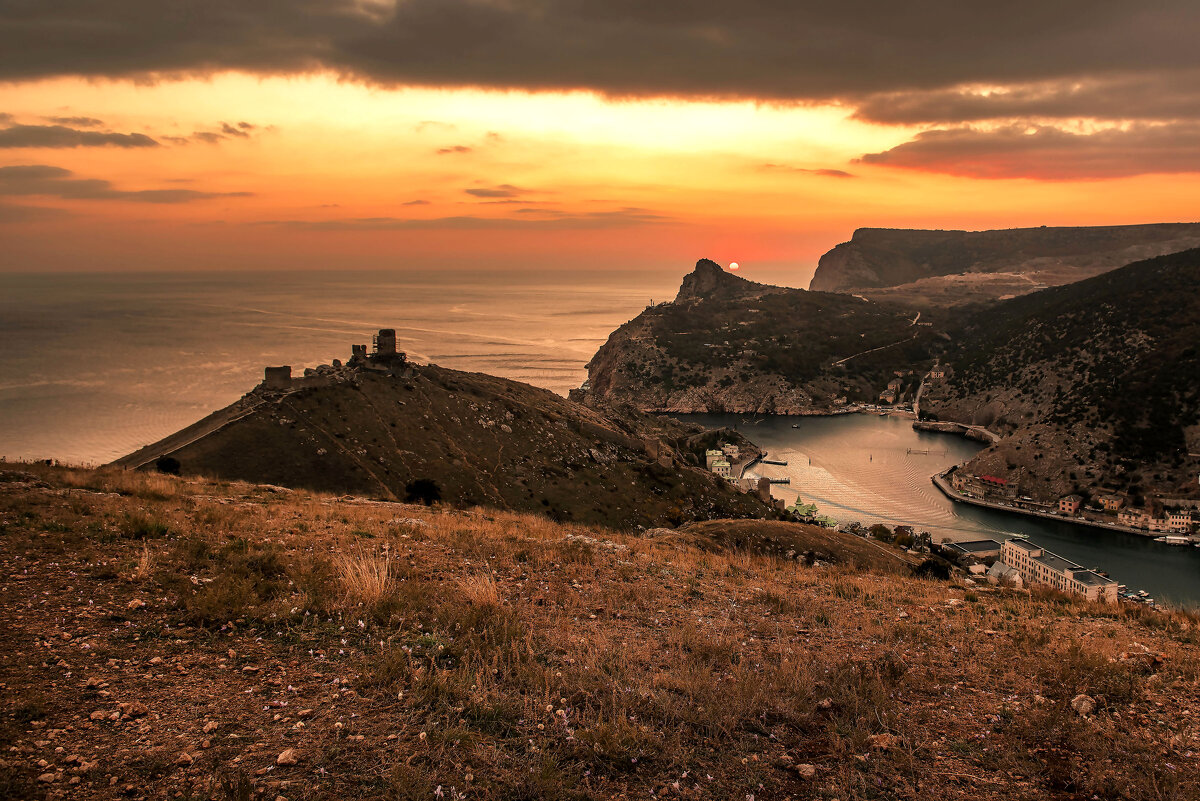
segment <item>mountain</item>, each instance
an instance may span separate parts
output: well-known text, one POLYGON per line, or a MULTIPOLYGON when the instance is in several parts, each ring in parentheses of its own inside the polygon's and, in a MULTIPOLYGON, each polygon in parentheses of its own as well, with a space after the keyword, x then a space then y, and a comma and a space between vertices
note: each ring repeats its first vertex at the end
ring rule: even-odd
POLYGON ((616 407, 601 413, 532 386, 491 376, 410 363, 401 356, 381 364, 359 354, 349 364, 324 365, 308 377, 265 382, 235 404, 182 431, 116 462, 119 466, 179 469, 184 475, 202 475, 388 499, 436 496, 453 505, 536 511, 558 519, 602 524, 618 528, 649 527, 715 517, 763 517, 775 511, 757 495, 738 490, 703 469, 702 429, 616 407))
POLYGON ((939 338, 936 315, 921 316, 900 307, 840 294, 760 285, 729 274, 705 258, 684 278, 676 300, 650 307, 612 333, 588 364, 589 381, 572 396, 591 404, 630 403, 643 410, 677 412, 743 412, 800 414, 835 409, 849 401, 875 399, 896 366, 929 363, 929 349, 939 338))
POLYGON ((888 300, 925 307, 950 305, 1022 295, 1046 287, 1066 284, 1091 277, 1134 261, 1200 246, 1200 223, 1179 223, 1093 227, 1048 227, 979 231, 878 229, 865 228, 855 231, 850 241, 838 245, 821 257, 809 289, 864 294, 876 300, 888 300))
POLYGON ((1044 290, 966 315, 945 358, 952 364, 952 378, 931 384, 921 401, 921 411, 940 418, 985 425, 1005 438, 976 457, 969 470, 1018 479, 1029 492, 1053 498, 1072 491, 1087 495, 1109 490, 1174 497, 1200 495, 1197 478, 1200 473, 1200 248, 1135 263, 1074 284, 1044 290))

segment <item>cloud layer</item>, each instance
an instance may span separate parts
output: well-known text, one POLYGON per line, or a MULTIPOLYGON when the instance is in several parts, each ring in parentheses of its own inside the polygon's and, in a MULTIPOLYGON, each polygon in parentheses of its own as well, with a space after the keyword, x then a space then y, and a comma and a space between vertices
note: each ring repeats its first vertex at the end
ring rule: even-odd
MULTIPOLYGON (((615 95, 733 96, 790 100, 864 98, 874 94, 945 89, 971 84, 1012 85, 1036 82, 1137 77, 1155 87, 1183 70, 1200 68, 1200 49, 1195 46, 1200 7, 1191 0, 1133 4, 1123 0, 1014 0, 1000 4, 941 0, 889 5, 871 0, 817 1, 633 0, 402 0, 178 0, 164 7, 160 0, 59 0, 55 3, 15 0, 0 7, 0 80, 63 75, 137 77, 235 70, 274 74, 329 70, 372 83, 548 89, 591 89, 615 95)), ((1108 107, 1100 94, 1089 105, 1108 107)))
POLYGON ((48 165, 18 165, 0 167, 0 196, 37 196, 73 200, 126 201, 159 204, 173 204, 225 197, 247 197, 250 193, 244 192, 222 193, 183 189, 119 190, 109 180, 77 178, 72 171, 60 167, 48 165))
POLYGON ((1147 173, 1173 173, 1200 172, 1200 122, 1185 122, 1169 125, 1137 125, 1088 133, 1077 133, 1050 126, 1012 125, 986 130, 966 126, 921 132, 915 139, 883 152, 865 155, 859 160, 864 163, 907 168, 974 178, 1025 178, 1045 180, 1108 179, 1147 173))

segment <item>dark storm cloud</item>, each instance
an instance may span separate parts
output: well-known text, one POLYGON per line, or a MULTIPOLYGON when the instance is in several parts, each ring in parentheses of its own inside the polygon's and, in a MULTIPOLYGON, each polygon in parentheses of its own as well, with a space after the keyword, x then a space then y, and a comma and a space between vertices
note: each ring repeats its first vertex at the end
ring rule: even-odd
MULTIPOLYGON (((1180 71, 1200 69, 1200 6, 1192 0, 1131 3, 1126 0, 1011 0, 1002 4, 931 0, 921 2, 729 0, 405 0, 395 3, 372 0, 152 0, 11 0, 0 7, 0 79, 14 80, 62 75, 150 78, 234 69, 271 75, 328 70, 380 85, 478 86, 535 89, 591 89, 614 95, 668 95, 796 100, 854 100, 880 93, 936 90, 971 84, 1016 85, 1047 81, 1136 77, 1154 87, 1180 71)), ((1094 97, 1095 114, 1111 111, 1103 95, 1094 97)))
POLYGON ((893 124, 952 123, 1008 119, 1045 119, 1087 117, 1116 120, 1157 120, 1200 119, 1200 71, 1185 71, 1174 75, 1156 76, 1112 77, 1095 80, 1048 82, 986 90, 957 88, 880 94, 868 97, 860 102, 854 116, 865 121, 893 124))
POLYGON ((82 130, 61 125, 14 125, 0 130, 0 148, 65 148, 110 146, 122 148, 136 148, 155 147, 160 144, 152 138, 140 133, 109 133, 82 130))
POLYGON ((469 188, 463 191, 471 196, 482 198, 515 198, 527 191, 510 184, 502 184, 500 185, 491 187, 469 188))
POLYGON ((860 162, 977 178, 1027 178, 1045 180, 1108 179, 1148 173, 1177 173, 1200 172, 1200 121, 1160 125, 1134 125, 1124 129, 1112 129, 1091 133, 1077 133, 1050 126, 1011 125, 989 130, 978 129, 967 126, 924 131, 910 141, 883 152, 862 156, 860 162))
POLYGON ((243 197, 251 195, 245 192, 217 193, 186 189, 164 189, 128 191, 115 188, 109 180, 76 178, 70 170, 50 165, 19 165, 0 167, 0 196, 37 196, 76 200, 114 200, 161 204, 175 204, 222 197, 243 197))
POLYGON ((670 218, 639 208, 629 207, 610 211, 575 213, 547 212, 543 218, 495 218, 464 215, 424 219, 384 217, 307 221, 303 220, 271 221, 258 224, 314 231, 388 231, 433 230, 587 230, 629 227, 670 222, 670 218))

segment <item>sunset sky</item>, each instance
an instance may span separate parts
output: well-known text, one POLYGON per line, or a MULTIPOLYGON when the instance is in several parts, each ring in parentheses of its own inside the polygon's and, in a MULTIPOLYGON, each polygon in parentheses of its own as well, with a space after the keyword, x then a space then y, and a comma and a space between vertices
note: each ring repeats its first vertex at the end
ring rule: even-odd
POLYGON ((701 256, 753 266, 812 266, 819 255, 863 226, 961 228, 1193 221, 1200 217, 1200 6, 1189 2, 836 3, 585 0, 106 0, 9 0, 0 7, 0 265, 6 271, 146 269, 556 267, 638 268, 686 264, 701 256))

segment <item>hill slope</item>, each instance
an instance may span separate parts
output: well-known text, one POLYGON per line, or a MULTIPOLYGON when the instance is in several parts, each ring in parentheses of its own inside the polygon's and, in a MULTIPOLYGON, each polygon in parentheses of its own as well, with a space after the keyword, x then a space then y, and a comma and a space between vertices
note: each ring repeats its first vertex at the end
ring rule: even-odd
POLYGON ((1088 604, 1056 596, 917 580, 900 575, 672 545, 527 515, 466 513, 119 471, 95 473, 9 465, 0 476, 0 785, 8 798, 387 799, 835 798, 1045 799, 1193 799, 1200 793, 1198 620, 1186 614, 1088 604))
POLYGON ((875 299, 922 305, 947 305, 1022 295, 1039 289, 1085 279, 1138 260, 1200 246, 1200 223, 1091 227, 1048 227, 970 232, 863 228, 854 232, 851 241, 839 244, 821 258, 809 288, 815 290, 864 293, 875 299))
POLYGON ((974 460, 977 471, 1012 477, 1020 475, 1031 489, 1052 496, 1080 490, 1087 494, 1105 487, 1196 497, 1200 455, 1200 248, 1128 265, 1095 278, 1017 298, 970 315, 949 354, 955 372, 948 382, 933 385, 922 400, 922 409, 943 418, 986 425, 1007 437, 974 460))
POLYGON ((677 300, 651 307, 615 331, 588 364, 589 380, 578 396, 592 403, 628 402, 646 410, 678 412, 718 412, 799 413, 833 409, 849 400, 874 400, 897 364, 920 363, 928 359, 928 348, 937 338, 934 327, 914 324, 916 314, 890 304, 881 304, 843 295, 754 284, 723 272, 714 263, 701 259, 694 272, 685 277, 677 300))
MULTIPOLYGON (((481 374, 404 363, 390 372, 352 366, 324 367, 312 385, 281 393, 261 386, 233 406, 143 451, 170 455, 187 475, 204 475, 390 499, 405 499, 414 481, 434 481, 443 500, 456 505, 539 511, 558 519, 599 523, 619 528, 665 525, 713 517, 758 517, 774 513, 763 501, 698 468, 686 440, 698 430, 669 420, 658 420, 630 410, 601 413, 529 385, 481 374)), ((117 462, 129 466, 145 463, 145 452, 117 462)))

